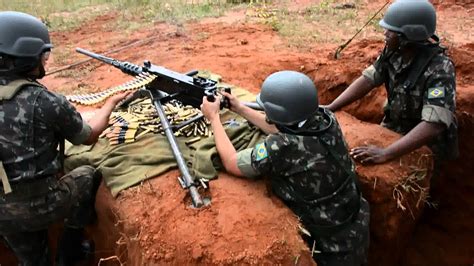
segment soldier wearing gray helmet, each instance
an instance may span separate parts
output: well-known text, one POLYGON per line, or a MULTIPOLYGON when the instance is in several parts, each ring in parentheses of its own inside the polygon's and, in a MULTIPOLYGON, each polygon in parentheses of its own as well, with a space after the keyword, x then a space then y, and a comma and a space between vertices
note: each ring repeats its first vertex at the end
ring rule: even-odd
POLYGON ((45 76, 45 66, 53 46, 46 26, 39 19, 24 13, 3 10, 0 14, 0 201, 0 234, 15 254, 20 265, 51 265, 48 243, 48 227, 55 222, 64 221, 64 230, 58 246, 56 265, 73 265, 84 258, 87 252, 94 252, 91 242, 84 241, 83 233, 84 227, 95 220, 94 204, 96 191, 101 180, 101 174, 90 166, 79 167, 62 177, 62 153, 65 139, 74 144, 93 144, 108 124, 108 117, 116 104, 128 94, 118 95, 109 99, 90 121, 86 123, 72 105, 62 96, 49 91, 37 81, 45 76))
POLYGON ((432 4, 426 0, 398 0, 391 4, 379 24, 385 29, 385 47, 381 54, 373 64, 363 71, 361 76, 350 85, 343 93, 327 106, 330 110, 335 111, 347 105, 369 93, 373 89, 384 84, 387 91, 387 100, 384 110, 383 126, 404 135, 404 136, 387 147, 368 146, 356 147, 350 153, 355 159, 364 163, 383 163, 407 153, 424 145, 429 145, 436 156, 435 160, 439 163, 441 158, 451 159, 458 157, 457 134, 457 123, 455 115, 455 100, 456 90, 454 65, 439 43, 439 38, 435 35, 436 25, 436 13, 432 4))
POLYGON ((366 265, 369 240, 369 205, 360 193, 353 163, 350 157, 340 128, 333 113, 318 106, 317 91, 312 80, 302 73, 291 71, 281 71, 271 74, 262 84, 261 92, 257 97, 258 104, 264 109, 264 113, 251 109, 243 104, 233 95, 223 92, 230 102, 230 109, 245 118, 250 122, 269 134, 264 141, 249 149, 237 152, 224 131, 219 115, 219 101, 209 102, 204 97, 201 109, 206 118, 211 122, 217 149, 225 169, 232 174, 249 178, 268 177, 273 191, 301 220, 306 229, 310 232, 311 236, 305 239, 311 249, 315 248, 313 255, 318 265, 366 265))

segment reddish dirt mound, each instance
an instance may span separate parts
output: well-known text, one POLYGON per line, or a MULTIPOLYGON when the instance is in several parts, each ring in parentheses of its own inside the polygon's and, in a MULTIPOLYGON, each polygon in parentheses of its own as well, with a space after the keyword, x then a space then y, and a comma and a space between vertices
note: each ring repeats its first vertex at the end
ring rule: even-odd
POLYGON ((226 175, 221 173, 218 180, 212 181, 209 193, 212 197, 211 205, 200 209, 190 208, 190 201, 176 181, 177 171, 172 172, 146 182, 142 185, 128 190, 119 197, 117 202, 118 216, 128 251, 123 261, 127 261, 131 265, 171 264, 176 265, 185 265, 201 263, 207 265, 256 264, 297 264, 307 265, 312 263, 309 251, 298 235, 298 221, 283 204, 274 197, 264 196, 266 190, 263 182, 251 182, 226 175))

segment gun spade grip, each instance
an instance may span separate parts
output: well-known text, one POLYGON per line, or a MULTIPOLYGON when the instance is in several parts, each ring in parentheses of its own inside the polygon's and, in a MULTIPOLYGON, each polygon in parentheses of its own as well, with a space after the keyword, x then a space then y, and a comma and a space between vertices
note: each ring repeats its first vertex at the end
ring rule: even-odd
MULTIPOLYGON (((221 107, 229 109, 230 107, 230 102, 228 98, 226 97, 224 97, 222 101, 221 107)), ((225 92, 230 94, 231 92, 231 88, 224 88, 224 90, 225 92)))
POLYGON ((214 102, 215 100, 215 96, 211 94, 212 95, 207 95, 206 97, 209 102, 214 102))

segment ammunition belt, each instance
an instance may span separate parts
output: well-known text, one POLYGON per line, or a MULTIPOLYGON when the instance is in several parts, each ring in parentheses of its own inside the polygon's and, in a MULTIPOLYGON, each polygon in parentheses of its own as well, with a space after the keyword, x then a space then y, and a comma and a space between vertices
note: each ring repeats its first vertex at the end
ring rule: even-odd
POLYGON ((65 96, 67 100, 81 105, 94 105, 104 101, 111 96, 120 92, 137 90, 150 83, 156 78, 156 75, 145 72, 137 76, 132 80, 115 87, 106 90, 101 92, 87 94, 69 95, 65 96))

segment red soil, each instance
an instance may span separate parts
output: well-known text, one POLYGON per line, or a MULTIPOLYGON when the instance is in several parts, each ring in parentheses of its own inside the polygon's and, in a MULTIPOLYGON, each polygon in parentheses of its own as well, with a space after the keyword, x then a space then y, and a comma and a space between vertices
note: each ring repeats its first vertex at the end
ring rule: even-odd
MULTIPOLYGON (((290 264, 299 256, 299 264, 311 264, 302 242, 297 236, 296 229, 297 220, 277 199, 268 196, 263 182, 249 182, 221 174, 218 180, 211 183, 212 205, 196 212, 183 203, 187 194, 179 188, 175 179, 178 173, 173 171, 128 190, 114 200, 104 186, 100 189, 96 205, 99 215, 99 224, 88 229, 99 247, 98 258, 113 256, 105 264, 118 265, 118 260, 133 265, 164 263, 179 265, 192 263, 215 264, 243 263, 248 264, 290 264)), ((104 52, 130 43, 141 38, 156 37, 152 42, 136 46, 109 56, 136 63, 144 59, 180 72, 205 68, 222 75, 225 81, 258 92, 259 85, 268 74, 281 69, 292 69, 307 73, 317 83, 321 104, 328 103, 342 91, 375 59, 383 45, 382 40, 356 40, 345 50, 341 59, 332 59, 336 44, 318 44, 309 52, 299 52, 287 47, 282 39, 267 26, 228 20, 210 20, 178 26, 159 24, 124 36, 103 26, 113 19, 113 15, 105 15, 90 23, 86 27, 67 33, 53 33, 52 37, 57 49, 70 49, 77 46, 99 52, 104 52)), ((472 265, 474 261, 474 178, 473 174, 474 146, 471 141, 474 124, 473 86, 474 48, 471 35, 461 34, 460 21, 450 17, 472 15, 472 4, 467 1, 436 1, 439 20, 445 23, 439 26, 443 31, 452 33, 446 41, 457 69, 457 115, 459 122, 461 157, 445 166, 438 177, 432 181, 431 200, 437 204, 437 209, 430 208, 401 211, 392 196, 393 188, 404 174, 392 172, 401 169, 398 161, 380 166, 357 166, 362 180, 364 194, 371 202, 371 265, 472 265), (415 222, 421 214, 421 218, 415 228, 415 222)), ((88 70, 75 75, 50 75, 43 81, 49 87, 68 94, 79 86, 95 92, 131 79, 108 66, 94 62, 73 70, 88 70)), ((363 123, 340 111, 338 118, 350 146, 356 146, 368 142, 386 146, 398 136, 378 126, 363 123)), ((343 109, 361 120, 378 123, 382 116, 381 107, 385 98, 383 89, 378 89, 363 99, 343 109)), ((12 265, 12 257, 0 246, 0 265, 12 265)), ((415 206, 417 195, 408 195, 408 206, 415 206)), ((85 59, 82 55, 74 54, 70 57, 71 62, 85 59)), ((414 164, 416 160, 408 155, 403 166, 414 164)), ((379 0, 367 5, 381 5, 379 0)), ((426 179, 421 186, 427 186, 430 180, 426 179)), ((52 58, 52 67, 59 67, 52 58)), ((311 1, 298 1, 303 5, 311 1)))

